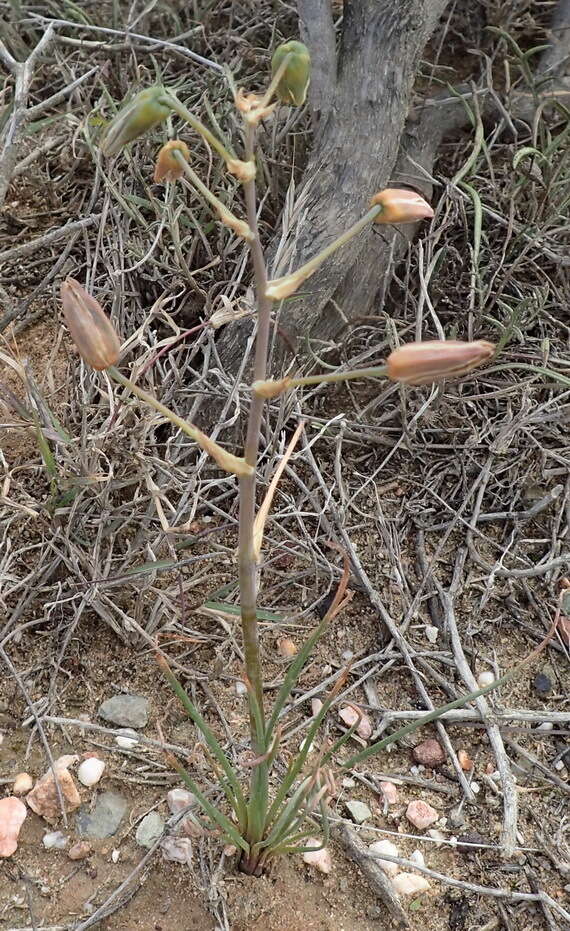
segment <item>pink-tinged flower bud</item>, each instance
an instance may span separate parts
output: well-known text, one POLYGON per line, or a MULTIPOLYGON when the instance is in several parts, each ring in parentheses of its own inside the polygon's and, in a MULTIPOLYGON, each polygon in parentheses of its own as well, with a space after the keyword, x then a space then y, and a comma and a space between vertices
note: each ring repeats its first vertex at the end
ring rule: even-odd
POLYGON ((119 111, 108 126, 105 133, 101 147, 104 154, 108 156, 116 155, 125 145, 141 136, 167 118, 171 111, 164 98, 164 88, 157 85, 140 92, 124 107, 119 111))
POLYGON ((448 341, 429 341, 407 344, 390 353, 386 364, 388 377, 395 381, 414 386, 424 385, 446 378, 467 374, 492 357, 496 348, 492 343, 482 340, 467 342, 450 340, 448 341))
POLYGON ((120 340, 114 328, 99 304, 75 279, 68 277, 61 286, 61 294, 64 317, 72 338, 83 360, 95 370, 103 370, 115 364, 120 357, 120 340))
POLYGON ((311 61, 309 51, 305 45, 298 41, 292 40, 277 47, 272 58, 272 77, 276 76, 278 70, 288 55, 287 63, 276 87, 276 95, 285 105, 302 106, 305 101, 310 80, 311 61))
POLYGON ((184 174, 184 167, 180 163, 173 153, 178 151, 187 163, 190 159, 190 154, 187 144, 180 140, 169 140, 160 150, 157 159, 154 174, 154 183, 161 183, 168 181, 173 182, 179 179, 184 174))
POLYGON ((433 210, 426 200, 414 191, 407 189, 388 188, 374 195, 371 201, 371 206, 379 205, 383 208, 375 220, 376 223, 388 223, 392 224, 414 222, 424 219, 428 219, 434 216, 433 210))

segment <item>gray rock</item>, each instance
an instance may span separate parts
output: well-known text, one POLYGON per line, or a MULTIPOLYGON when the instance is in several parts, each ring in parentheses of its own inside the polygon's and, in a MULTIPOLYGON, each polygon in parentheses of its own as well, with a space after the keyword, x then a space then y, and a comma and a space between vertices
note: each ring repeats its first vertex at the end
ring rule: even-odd
POLYGON ((141 696, 124 694, 114 696, 102 703, 98 711, 99 716, 111 723, 116 724, 122 727, 139 728, 145 727, 148 721, 149 713, 149 700, 141 696))
POLYGON ((105 792, 100 795, 92 812, 83 810, 78 813, 76 821, 78 831, 80 835, 98 839, 109 837, 115 834, 128 808, 128 801, 118 794, 113 792, 105 792))
POLYGON ((138 845, 149 849, 162 834, 165 826, 164 820, 157 812, 153 811, 146 815, 138 825, 135 838, 138 845))
POLYGON ((449 822, 452 827, 456 828, 461 827, 466 823, 466 819, 460 807, 459 806, 451 809, 449 813, 449 822))
POLYGON ((345 807, 350 816, 355 823, 360 824, 372 817, 372 813, 367 804, 356 800, 352 800, 345 803, 345 807))
POLYGON ((45 834, 42 839, 44 847, 48 849, 64 849, 68 842, 68 838, 60 831, 53 831, 45 834))

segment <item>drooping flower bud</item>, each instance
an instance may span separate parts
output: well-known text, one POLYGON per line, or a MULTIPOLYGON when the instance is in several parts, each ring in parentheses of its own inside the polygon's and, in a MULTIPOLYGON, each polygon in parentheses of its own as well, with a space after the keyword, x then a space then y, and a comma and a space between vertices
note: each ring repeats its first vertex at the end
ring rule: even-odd
POLYGON ((383 208, 374 222, 379 223, 402 223, 415 222, 422 219, 431 218, 435 215, 433 210, 426 200, 414 191, 407 189, 388 188, 374 195, 371 201, 371 206, 379 205, 383 208))
POLYGON ((428 384, 446 378, 467 374, 492 357, 496 348, 492 343, 482 340, 467 342, 450 340, 448 341, 429 341, 407 344, 392 352, 386 362, 387 374, 390 379, 406 384, 417 386, 428 384))
POLYGON ((125 145, 141 136, 167 118, 171 111, 164 98, 165 91, 161 85, 155 85, 140 92, 126 105, 115 116, 107 128, 101 146, 103 153, 108 156, 116 155, 125 145))
POLYGON ((287 56, 288 59, 276 88, 276 94, 283 104, 295 106, 302 106, 305 101, 310 81, 310 75, 311 63, 309 51, 304 44, 295 40, 280 45, 275 51, 272 58, 272 75, 273 79, 287 56))
POLYGON ((190 154, 187 144, 181 140, 169 140, 160 150, 156 162, 154 174, 154 183, 163 183, 167 181, 173 182, 179 179, 183 174, 185 170, 173 153, 177 150, 187 162, 190 158, 190 154))
POLYGON ((120 340, 114 328, 98 302, 75 279, 68 277, 61 286, 61 294, 64 317, 72 338, 83 360, 95 370, 102 370, 114 365, 118 361, 120 354, 120 340))

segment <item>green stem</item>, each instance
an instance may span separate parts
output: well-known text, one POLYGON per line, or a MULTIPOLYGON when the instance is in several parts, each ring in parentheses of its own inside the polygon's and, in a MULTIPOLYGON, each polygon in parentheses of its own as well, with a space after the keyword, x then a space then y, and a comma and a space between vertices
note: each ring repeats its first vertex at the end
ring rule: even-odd
MULTIPOLYGON (((239 550, 239 578, 241 615, 246 671, 254 692, 263 722, 263 685, 259 649, 259 638, 256 611, 256 561, 254 547, 255 497, 256 480, 255 469, 257 463, 264 399, 253 395, 248 422, 244 456, 246 463, 253 468, 252 474, 240 477, 239 550)), ((259 236, 255 180, 250 180, 243 183, 247 212, 247 221, 253 236, 250 247, 254 270, 257 302, 257 330, 254 366, 254 379, 264 380, 266 373, 272 303, 265 296, 267 277, 265 262, 259 236)), ((255 129, 246 125, 246 161, 252 161, 254 157, 255 129)), ((262 755, 265 751, 265 734, 259 734, 252 720, 252 735, 255 754, 262 755)))
POLYGON ((142 389, 129 379, 122 375, 113 365, 105 369, 112 378, 140 399, 160 413, 192 439, 213 458, 224 470, 237 475, 250 474, 254 471, 246 465, 244 459, 229 453, 208 437, 192 424, 185 421, 147 392, 142 389))
POLYGON ((190 125, 221 157, 226 162, 235 158, 225 147, 222 142, 171 93, 165 93, 164 98, 160 97, 160 102, 164 102, 168 106, 182 119, 190 125))
POLYGON ((372 378, 387 377, 387 366, 372 367, 352 370, 345 372, 325 374, 318 374, 309 376, 293 378, 288 382, 288 387, 293 387, 331 383, 363 378, 372 378))
POLYGON ((181 166, 194 187, 201 193, 204 198, 213 208, 219 215, 223 219, 224 214, 228 217, 234 228, 240 224, 244 225, 219 199, 201 180, 191 167, 181 152, 176 150, 172 153, 175 159, 181 166))
POLYGON ((267 296, 273 300, 277 300, 289 295, 278 293, 281 288, 290 294, 315 272, 325 260, 375 220, 382 210, 382 205, 375 205, 358 221, 322 251, 300 268, 288 275, 268 282, 267 296))

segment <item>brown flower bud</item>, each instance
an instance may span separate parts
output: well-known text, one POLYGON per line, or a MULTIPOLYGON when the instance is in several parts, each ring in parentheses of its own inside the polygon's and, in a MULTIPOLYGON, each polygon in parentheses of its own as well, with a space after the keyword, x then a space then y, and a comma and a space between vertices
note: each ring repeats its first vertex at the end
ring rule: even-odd
POLYGON ((414 191, 407 189, 388 188, 374 195, 370 202, 371 206, 379 205, 383 208, 374 222, 379 223, 404 223, 413 222, 434 216, 433 210, 426 200, 414 191))
POLYGON ((115 329, 97 301, 75 279, 68 277, 61 286, 61 295, 64 317, 71 336, 83 360, 95 370, 103 370, 113 365, 118 361, 120 353, 120 341, 115 329))
POLYGON ((492 357, 496 348, 492 343, 482 340, 467 342, 451 340, 447 341, 428 341, 404 345, 390 354, 386 364, 388 377, 393 380, 415 386, 427 384, 446 378, 467 374, 492 357))
POLYGON ((166 181, 174 182, 183 176, 184 170, 183 166, 175 156, 173 152, 179 152, 186 162, 190 161, 190 154, 187 144, 181 140, 169 140, 160 150, 156 162, 154 174, 154 183, 163 183, 166 181))

